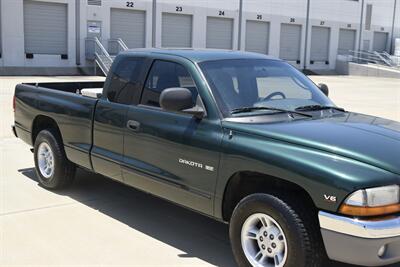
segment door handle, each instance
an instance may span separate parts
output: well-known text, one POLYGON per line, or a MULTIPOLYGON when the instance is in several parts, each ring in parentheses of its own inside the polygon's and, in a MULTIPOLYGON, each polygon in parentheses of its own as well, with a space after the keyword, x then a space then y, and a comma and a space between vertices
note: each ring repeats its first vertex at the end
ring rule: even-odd
POLYGON ((127 128, 133 131, 138 132, 140 128, 140 122, 132 120, 129 120, 127 123, 127 128))

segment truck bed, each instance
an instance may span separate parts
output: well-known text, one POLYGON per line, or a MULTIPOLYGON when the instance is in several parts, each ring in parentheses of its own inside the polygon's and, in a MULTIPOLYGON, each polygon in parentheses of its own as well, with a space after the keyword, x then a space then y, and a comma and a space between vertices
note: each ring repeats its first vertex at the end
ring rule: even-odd
POLYGON ((81 89, 96 88, 102 88, 105 82, 63 82, 61 83, 29 83, 17 85, 15 91, 15 126, 18 137, 33 146, 32 137, 35 133, 35 126, 45 117, 49 117, 55 121, 59 128, 64 144, 66 154, 69 159, 79 165, 91 169, 90 151, 92 144, 92 138, 93 118, 96 104, 98 100, 95 98, 87 97, 80 94, 81 89))
POLYGON ((103 88, 104 84, 104 82, 45 82, 43 83, 23 83, 23 85, 29 85, 37 87, 66 92, 75 93, 76 93, 78 89, 80 91, 83 89, 99 88, 103 88))

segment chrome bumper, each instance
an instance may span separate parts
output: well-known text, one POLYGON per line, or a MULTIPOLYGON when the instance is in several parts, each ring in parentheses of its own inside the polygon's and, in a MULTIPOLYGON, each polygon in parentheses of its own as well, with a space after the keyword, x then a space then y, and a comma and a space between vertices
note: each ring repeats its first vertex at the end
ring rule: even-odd
POLYGON ((333 260, 353 264, 367 266, 381 266, 390 264, 400 262, 400 217, 379 221, 367 221, 340 216, 320 211, 319 218, 323 240, 328 257, 333 260))
POLYGON ((387 220, 377 221, 365 221, 332 214, 320 211, 319 214, 319 220, 321 228, 324 229, 340 233, 363 238, 384 238, 400 236, 400 217, 395 218, 387 220))

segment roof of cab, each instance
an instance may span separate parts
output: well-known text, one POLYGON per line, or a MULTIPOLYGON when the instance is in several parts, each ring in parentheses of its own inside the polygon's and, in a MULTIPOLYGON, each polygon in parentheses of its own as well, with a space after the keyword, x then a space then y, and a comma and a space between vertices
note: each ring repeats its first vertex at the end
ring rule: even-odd
POLYGON ((281 60, 276 58, 269 56, 257 53, 230 50, 212 49, 183 49, 151 48, 145 48, 143 49, 131 49, 122 53, 127 54, 141 53, 173 55, 183 57, 195 62, 199 62, 216 60, 233 59, 260 59, 281 60))

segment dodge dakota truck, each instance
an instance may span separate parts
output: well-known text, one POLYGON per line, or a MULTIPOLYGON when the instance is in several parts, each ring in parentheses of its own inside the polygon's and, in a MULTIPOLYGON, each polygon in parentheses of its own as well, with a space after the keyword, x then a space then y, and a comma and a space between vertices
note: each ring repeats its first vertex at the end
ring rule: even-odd
POLYGON ((236 51, 157 49, 128 50, 117 56, 104 83, 85 82, 22 84, 16 85, 14 101, 15 123, 13 130, 16 136, 32 147, 37 175, 40 185, 50 190, 60 189, 71 184, 77 167, 92 171, 229 224, 229 234, 234 257, 239 266, 312 267, 324 267, 329 260, 367 266, 380 266, 400 262, 400 123, 381 118, 346 111, 333 103, 328 97, 328 87, 322 84, 316 85, 288 63, 265 55, 236 51))

